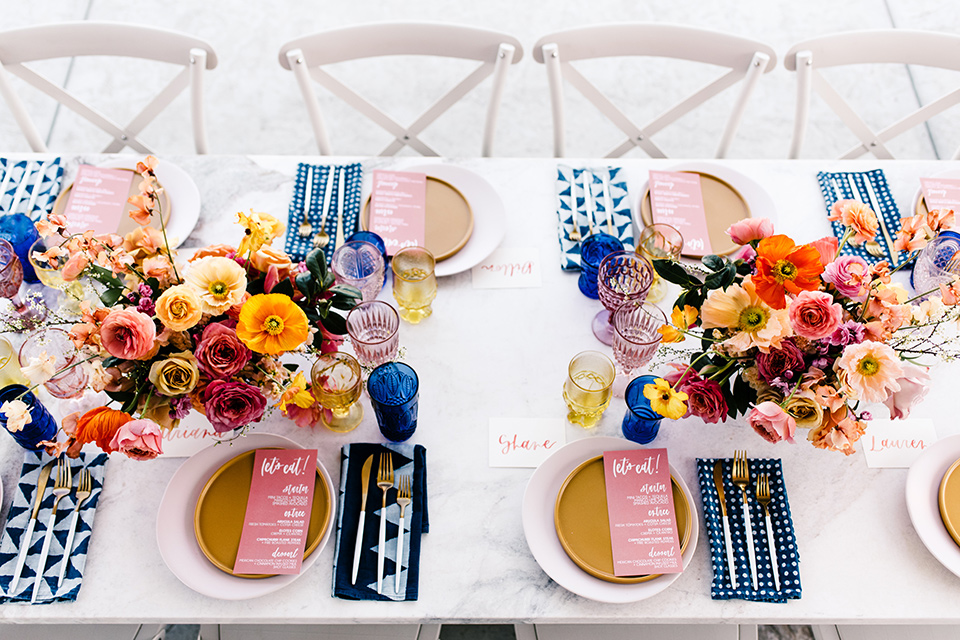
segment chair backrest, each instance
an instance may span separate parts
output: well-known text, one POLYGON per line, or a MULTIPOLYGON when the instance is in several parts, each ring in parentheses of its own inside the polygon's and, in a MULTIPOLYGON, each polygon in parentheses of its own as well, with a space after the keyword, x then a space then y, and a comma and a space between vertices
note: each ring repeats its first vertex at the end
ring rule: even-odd
MULTIPOLYGON (((908 30, 882 30, 838 33, 803 41, 793 46, 785 56, 784 65, 789 70, 797 72, 797 96, 793 138, 789 158, 798 158, 807 127, 812 92, 816 92, 861 142, 842 155, 841 159, 855 158, 870 153, 881 159, 894 158, 885 143, 960 102, 960 87, 921 107, 875 133, 818 70, 849 65, 884 64, 918 65, 956 71, 960 70, 960 36, 942 33, 908 30)), ((960 159, 960 148, 953 158, 960 159)))
POLYGON ((485 119, 481 152, 483 156, 491 156, 495 128, 507 69, 521 60, 523 52, 520 42, 514 37, 498 32, 462 26, 425 23, 384 23, 354 26, 320 32, 298 38, 283 45, 279 55, 280 64, 294 73, 305 102, 320 152, 325 155, 333 153, 317 96, 310 82, 311 78, 386 131, 395 138, 379 155, 392 156, 406 146, 426 156, 438 156, 437 152, 418 137, 423 130, 489 76, 493 75, 493 84, 485 119), (358 59, 400 55, 432 56, 480 61, 481 65, 428 108, 407 127, 402 125, 322 68, 326 65, 358 59))
POLYGON ((607 118, 626 135, 627 139, 608 153, 606 157, 618 157, 637 146, 652 157, 663 158, 666 154, 651 138, 667 126, 726 89, 742 81, 742 87, 727 122, 716 151, 716 157, 721 158, 725 156, 742 118, 748 99, 761 75, 773 70, 776 65, 776 55, 771 47, 758 42, 709 30, 668 24, 627 23, 623 24, 597 25, 553 33, 540 38, 534 47, 534 60, 545 64, 550 88, 554 128, 554 151, 557 158, 565 155, 565 122, 562 80, 566 79, 607 118), (725 73, 665 111, 644 126, 636 125, 571 63, 580 60, 613 57, 646 57, 669 58, 717 66, 727 69, 725 73))
POLYGON ((26 108, 14 89, 7 74, 13 74, 68 108, 113 137, 113 141, 102 150, 106 153, 115 153, 127 146, 139 153, 154 153, 138 136, 179 94, 189 87, 191 95, 191 113, 195 146, 198 153, 207 153, 208 147, 203 108, 203 70, 216 67, 217 57, 211 46, 203 40, 168 30, 129 24, 85 21, 42 25, 0 32, 0 93, 8 104, 20 128, 34 152, 44 152, 48 150, 26 108), (77 56, 111 56, 151 60, 182 66, 182 70, 126 125, 120 125, 57 84, 25 65, 36 61, 77 56))

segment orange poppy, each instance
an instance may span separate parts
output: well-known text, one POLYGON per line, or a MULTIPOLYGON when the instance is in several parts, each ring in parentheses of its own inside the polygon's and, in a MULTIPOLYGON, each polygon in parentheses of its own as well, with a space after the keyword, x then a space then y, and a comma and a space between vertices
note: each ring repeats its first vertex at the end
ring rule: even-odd
POLYGON ((787 235, 774 235, 760 241, 757 247, 756 273, 753 277, 757 295, 774 309, 782 309, 786 307, 785 296, 787 292, 795 295, 804 290, 814 291, 820 288, 820 276, 824 270, 818 250, 810 245, 797 246, 787 235))
POLYGON ((239 339, 250 349, 255 352, 270 355, 277 355, 300 347, 310 336, 308 320, 305 314, 288 296, 281 294, 259 294, 253 296, 244 302, 239 314, 236 332, 239 339))

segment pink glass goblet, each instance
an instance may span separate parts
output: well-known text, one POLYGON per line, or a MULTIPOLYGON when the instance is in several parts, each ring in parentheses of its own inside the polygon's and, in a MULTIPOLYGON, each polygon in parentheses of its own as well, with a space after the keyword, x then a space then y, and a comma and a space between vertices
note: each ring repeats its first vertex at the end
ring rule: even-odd
POLYGON ((612 317, 613 335, 613 351, 615 359, 624 375, 628 376, 632 371, 649 363, 652 359, 662 339, 659 329, 668 322, 664 312, 652 303, 632 301, 623 305, 614 312, 612 317))
POLYGON ((593 334, 604 344, 611 345, 613 340, 612 313, 627 302, 643 302, 653 282, 654 269, 646 259, 632 251, 621 251, 609 255, 601 262, 598 272, 598 290, 599 298, 605 309, 598 313, 592 321, 593 334))
POLYGON ((6 239, 0 239, 0 297, 10 299, 17 317, 21 319, 27 327, 31 327, 45 318, 47 314, 47 308, 41 304, 29 304, 20 299, 19 293, 23 280, 23 267, 12 245, 6 239))
POLYGON ((22 369, 26 369, 42 358, 53 357, 53 370, 58 373, 43 384, 52 396, 62 399, 78 397, 85 392, 88 382, 88 374, 78 361, 80 354, 67 332, 58 328, 46 328, 35 332, 27 337, 19 352, 19 362, 22 369))
POLYGON ((372 244, 364 241, 353 241, 345 243, 336 250, 331 260, 331 268, 336 278, 337 283, 353 286, 361 291, 363 301, 370 301, 376 298, 383 287, 385 275, 385 265, 383 257, 379 250, 372 244))
POLYGON ((363 366, 376 367, 395 358, 398 352, 399 342, 398 332, 400 321, 398 312, 387 302, 376 300, 360 303, 349 312, 346 319, 347 331, 351 339, 357 359, 363 366))

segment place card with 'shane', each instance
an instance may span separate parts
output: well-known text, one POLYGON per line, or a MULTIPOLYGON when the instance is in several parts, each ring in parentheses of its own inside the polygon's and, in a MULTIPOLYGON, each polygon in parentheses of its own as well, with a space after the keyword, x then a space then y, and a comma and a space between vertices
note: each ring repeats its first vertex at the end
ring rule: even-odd
POLYGON ((683 255, 707 256, 713 252, 708 230, 699 174, 686 172, 655 171, 651 170, 649 174, 649 191, 653 222, 671 225, 680 232, 684 241, 683 255))
POLYGON ((70 190, 70 195, 63 213, 67 221, 67 229, 69 233, 81 233, 92 229, 96 234, 116 233, 125 210, 132 183, 137 174, 128 170, 104 168, 87 165, 80 165, 76 177, 70 190))
POLYGON ((298 574, 301 568, 308 532, 317 472, 317 450, 291 449, 261 449, 256 451, 253 473, 240 542, 234 567, 234 574, 298 574))
POLYGON ((629 576, 682 572, 683 568, 667 451, 661 448, 603 452, 609 523, 615 576, 629 576))
POLYGON ((403 248, 413 246, 424 246, 426 229, 426 175, 422 173, 377 170, 372 172, 372 190, 370 202, 368 229, 383 238, 388 256, 403 248))

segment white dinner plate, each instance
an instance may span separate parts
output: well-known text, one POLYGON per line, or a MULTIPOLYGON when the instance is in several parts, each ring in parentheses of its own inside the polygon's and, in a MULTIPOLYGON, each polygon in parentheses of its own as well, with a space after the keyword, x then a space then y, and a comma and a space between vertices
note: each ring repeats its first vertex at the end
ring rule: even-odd
MULTIPOLYGON (((620 584, 604 581, 589 575, 575 564, 565 553, 556 534, 554 512, 557 495, 564 481, 575 468, 586 460, 607 451, 645 448, 622 438, 600 436, 581 439, 568 444, 553 454, 538 467, 529 480, 522 503, 522 522, 527 543, 535 559, 547 575, 567 590, 588 599, 610 603, 628 603, 643 600, 663 591, 679 578, 680 573, 666 574, 649 581, 635 584, 620 584)), ((699 517, 688 486, 675 468, 671 464, 670 471, 688 497, 691 511, 692 529, 689 544, 682 555, 684 569, 691 561, 699 538, 699 517)))
MULTIPOLYGON (((165 228, 172 249, 180 246, 187 238, 196 226, 199 218, 201 204, 199 191, 194 181, 182 168, 161 158, 157 163, 156 173, 158 181, 165 190, 170 201, 170 215, 165 228)), ((118 168, 135 170, 138 160, 130 158, 118 158, 99 165, 105 168, 118 168)))
POLYGON ((941 518, 938 496, 942 478, 950 466, 960 458, 960 435, 954 435, 943 439, 928 447, 917 459, 909 469, 906 485, 906 504, 911 521, 921 540, 927 548, 945 567, 960 577, 960 547, 950 536, 941 518))
POLYGON ((196 539, 194 528, 194 513, 201 492, 209 477, 229 460, 246 451, 265 447, 304 448, 289 439, 274 434, 253 434, 233 440, 231 445, 211 445, 185 461, 172 477, 160 503, 157 518, 157 541, 162 558, 168 567, 186 586, 203 595, 224 600, 241 600, 259 597, 278 590, 294 581, 314 564, 326 545, 335 526, 334 517, 338 492, 328 472, 318 460, 318 467, 331 491, 328 522, 328 527, 315 551, 303 560, 300 574, 280 575, 254 580, 234 577, 216 568, 203 554, 196 539))
POLYGON ((490 255, 500 244, 506 233, 506 211, 502 200, 489 182, 477 173, 461 167, 443 164, 441 165, 422 165, 405 168, 404 171, 419 172, 446 181, 460 191, 470 206, 474 216, 474 227, 470 238, 464 247, 452 256, 435 264, 435 273, 438 277, 452 275, 465 271, 477 265, 490 255))

